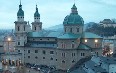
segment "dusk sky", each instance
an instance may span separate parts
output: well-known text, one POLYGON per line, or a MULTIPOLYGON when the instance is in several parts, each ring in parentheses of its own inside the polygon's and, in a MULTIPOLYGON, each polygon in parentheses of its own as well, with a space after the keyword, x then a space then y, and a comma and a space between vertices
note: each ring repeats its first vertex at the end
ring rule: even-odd
MULTIPOLYGON (((34 20, 34 18, 33 18, 35 10, 36 4, 38 5, 38 9, 40 14, 41 14, 41 20, 43 23, 43 28, 47 28, 55 25, 62 24, 63 21, 66 15, 70 14, 70 12, 71 8, 74 3, 74 0, 22 0, 22 3, 23 7, 22 5, 25 15, 25 21, 29 21, 31 25, 32 20, 33 22, 34 20)), ((82 16, 85 22, 85 23, 90 22, 98 22, 103 19, 108 18, 113 19, 111 18, 116 18, 116 0, 75 0, 75 3, 76 5, 80 16, 82 16)), ((14 30, 14 24, 15 26, 14 21, 18 20, 17 19, 17 12, 19 8, 19 6, 20 0, 0 0, 0 29, 6 28, 5 29, 9 28, 13 28, 14 30)))

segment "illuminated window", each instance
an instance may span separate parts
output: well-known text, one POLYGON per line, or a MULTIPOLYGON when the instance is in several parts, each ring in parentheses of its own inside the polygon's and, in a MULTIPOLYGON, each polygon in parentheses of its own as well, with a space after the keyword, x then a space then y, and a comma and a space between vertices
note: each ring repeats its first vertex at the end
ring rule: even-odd
POLYGON ((96 44, 98 41, 99 40, 95 40, 96 44))
POLYGON ((87 39, 85 39, 85 42, 87 42, 87 39))
POLYGON ((99 47, 98 46, 98 44, 95 44, 95 48, 99 47))

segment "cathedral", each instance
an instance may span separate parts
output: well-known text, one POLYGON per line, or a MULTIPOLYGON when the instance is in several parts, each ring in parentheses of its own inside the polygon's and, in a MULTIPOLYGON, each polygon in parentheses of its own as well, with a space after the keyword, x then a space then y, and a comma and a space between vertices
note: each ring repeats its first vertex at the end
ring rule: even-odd
POLYGON ((17 13, 17 20, 13 23, 15 23, 15 30, 16 42, 16 46, 17 52, 21 53, 22 55, 22 61, 24 64, 27 63, 41 65, 54 66, 58 69, 66 70, 69 69, 77 63, 80 59, 88 57, 92 55, 93 53, 99 56, 102 55, 102 42, 103 38, 95 34, 88 32, 84 32, 84 22, 83 18, 79 15, 79 13, 75 4, 74 3, 71 9, 71 13, 64 18, 63 25, 64 29, 61 33, 61 31, 53 31, 43 30, 42 28, 42 24, 39 11, 37 5, 36 6, 36 10, 34 14, 34 21, 30 24, 32 24, 32 28, 30 25, 27 21, 24 20, 24 12, 22 6, 22 4, 20 3, 18 12, 17 13))

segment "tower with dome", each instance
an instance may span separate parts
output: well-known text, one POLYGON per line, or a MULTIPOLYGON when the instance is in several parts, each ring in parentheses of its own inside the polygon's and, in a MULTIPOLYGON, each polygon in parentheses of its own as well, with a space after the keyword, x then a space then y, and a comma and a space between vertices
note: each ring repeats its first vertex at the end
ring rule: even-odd
POLYGON ((22 54, 22 60, 23 64, 29 63, 32 64, 42 65, 53 66, 57 68, 55 69, 60 69, 65 70, 69 69, 74 66, 77 62, 84 58, 86 58, 92 55, 92 53, 94 53, 98 56, 100 56, 102 53, 102 37, 99 36, 95 34, 88 32, 84 32, 83 30, 84 26, 84 22, 83 18, 79 15, 79 13, 75 4, 74 3, 71 9, 71 13, 65 17, 63 23, 64 29, 65 30, 61 32, 57 31, 51 31, 43 30, 42 27, 42 23, 40 20, 40 14, 37 5, 36 6, 36 10, 34 14, 34 20, 32 23, 32 30, 29 23, 26 23, 28 22, 24 20, 24 11, 23 11, 21 3, 20 2, 19 9, 19 10, 17 14, 17 21, 15 21, 15 30, 16 42, 16 46, 17 52, 22 54))

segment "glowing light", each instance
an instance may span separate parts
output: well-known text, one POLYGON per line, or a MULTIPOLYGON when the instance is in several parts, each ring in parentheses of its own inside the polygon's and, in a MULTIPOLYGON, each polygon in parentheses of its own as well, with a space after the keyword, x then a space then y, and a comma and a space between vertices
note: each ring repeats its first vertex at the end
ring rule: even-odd
POLYGON ((98 41, 99 40, 95 40, 96 44, 98 41))
POLYGON ((11 39, 12 38, 8 37, 8 41, 11 41, 11 39))
POLYGON ((86 42, 89 40, 85 39, 85 43, 86 42))

